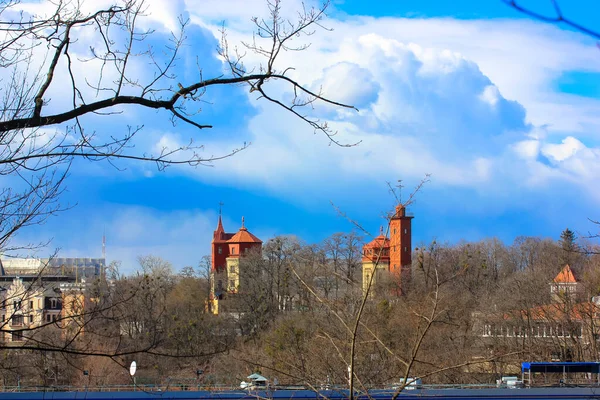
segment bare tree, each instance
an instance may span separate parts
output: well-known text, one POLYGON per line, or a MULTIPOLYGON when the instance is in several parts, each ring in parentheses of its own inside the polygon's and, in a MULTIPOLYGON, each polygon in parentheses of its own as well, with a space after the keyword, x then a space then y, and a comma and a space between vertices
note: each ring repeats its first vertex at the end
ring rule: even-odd
POLYGON ((269 16, 254 18, 256 33, 253 40, 232 51, 223 29, 219 52, 226 65, 225 73, 205 78, 201 64, 187 83, 175 72, 190 21, 180 18, 178 28, 167 41, 151 29, 143 28, 147 9, 143 0, 116 0, 112 6, 89 11, 91 2, 54 1, 44 4, 53 7, 48 13, 33 14, 25 11, 18 0, 10 0, 0 4, 0 64, 5 72, 0 88, 0 175, 9 177, 0 194, 0 249, 6 249, 10 238, 22 227, 42 222, 48 217, 67 207, 59 202, 68 172, 76 159, 113 163, 117 160, 152 162, 161 170, 171 165, 201 166, 211 164, 245 149, 250 144, 245 142, 220 155, 204 154, 202 145, 190 140, 187 144, 163 147, 154 152, 135 146, 144 126, 125 126, 121 129, 104 131, 99 124, 109 121, 118 122, 117 115, 132 109, 158 110, 160 116, 199 130, 212 128, 212 123, 202 120, 200 107, 206 93, 217 87, 245 84, 261 99, 275 104, 299 118, 311 128, 327 136, 333 143, 343 146, 325 122, 309 116, 315 102, 321 102, 340 107, 350 107, 324 97, 320 92, 315 92, 289 76, 290 69, 277 63, 283 52, 303 50, 309 45, 302 39, 320 28, 328 2, 317 8, 302 8, 294 21, 282 18, 280 0, 269 2, 269 16), (280 98, 270 82, 283 82, 292 95, 280 98), (252 68, 246 68, 242 60, 249 52, 262 60, 252 68), (144 73, 140 73, 140 65, 144 65, 144 73))
POLYGON ((533 8, 522 5, 522 3, 516 0, 501 0, 506 4, 512 8, 528 16, 541 21, 556 24, 563 24, 575 30, 597 39, 600 39, 600 32, 586 27, 564 14, 560 6, 559 0, 548 0, 548 2, 553 8, 553 14, 543 14, 534 10, 533 8))

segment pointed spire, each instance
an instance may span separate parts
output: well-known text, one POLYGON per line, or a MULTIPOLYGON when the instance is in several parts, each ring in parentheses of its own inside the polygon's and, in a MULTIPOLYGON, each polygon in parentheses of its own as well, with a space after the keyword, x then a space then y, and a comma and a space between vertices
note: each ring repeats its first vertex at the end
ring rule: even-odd
POLYGON ((245 225, 245 219, 243 215, 242 218, 242 225, 240 230, 246 230, 245 225))
POLYGON ((223 204, 221 201, 219 204, 219 211, 218 224, 216 229, 213 234, 213 240, 223 240, 224 238, 225 233, 222 222, 222 210, 221 208, 223 204))

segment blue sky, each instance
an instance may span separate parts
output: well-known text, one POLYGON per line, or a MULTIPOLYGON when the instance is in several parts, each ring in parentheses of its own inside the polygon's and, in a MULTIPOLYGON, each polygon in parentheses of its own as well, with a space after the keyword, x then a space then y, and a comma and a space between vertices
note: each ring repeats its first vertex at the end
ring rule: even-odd
MULTIPOLYGON (((352 149, 334 146, 289 113, 257 99, 243 87, 221 87, 206 93, 196 120, 216 127, 200 132, 180 124, 173 128, 165 112, 129 109, 121 117, 87 119, 100 132, 111 132, 132 123, 145 125, 136 145, 140 150, 167 143, 185 143, 190 137, 206 146, 206 154, 221 154, 251 141, 249 149, 206 168, 169 168, 162 173, 152 165, 120 163, 123 172, 103 163, 77 162, 68 179, 64 202, 76 206, 40 226, 24 230, 15 240, 19 243, 54 238, 50 246, 37 255, 44 256, 59 247, 61 256, 100 257, 102 236, 105 230, 108 260, 122 260, 124 270, 134 270, 136 256, 154 254, 171 261, 176 268, 196 264, 208 252, 221 201, 226 231, 238 230, 243 215, 250 230, 264 240, 280 234, 292 234, 311 244, 336 232, 352 230, 352 225, 337 213, 331 202, 375 234, 382 223, 381 215, 394 205, 386 184, 402 179, 405 195, 428 173, 433 175, 412 206, 415 242, 475 240, 497 237, 509 244, 519 235, 557 238, 567 226, 582 236, 597 229, 587 220, 600 218, 597 206, 600 196, 597 180, 600 169, 600 51, 592 39, 567 29, 534 21, 517 13, 499 1, 390 1, 336 0, 325 23, 333 32, 317 31, 307 52, 283 54, 279 65, 296 67, 293 77, 310 87, 321 87, 329 97, 356 105, 359 112, 320 107, 313 112, 337 129, 342 143, 363 142, 352 149)), ((223 67, 216 54, 219 21, 225 20, 230 42, 242 42, 251 32, 250 16, 264 13, 264 0, 202 1, 150 1, 148 24, 157 30, 153 40, 160 45, 180 14, 191 18, 186 48, 176 70, 183 82, 191 82, 197 77, 196 56, 200 56, 204 77, 222 74, 223 67)), ((600 7, 589 1, 568 1, 562 7, 565 15, 596 28, 600 7)), ((540 12, 551 12, 549 0, 522 2, 540 12)), ((285 12, 293 13, 301 2, 284 0, 285 12)))

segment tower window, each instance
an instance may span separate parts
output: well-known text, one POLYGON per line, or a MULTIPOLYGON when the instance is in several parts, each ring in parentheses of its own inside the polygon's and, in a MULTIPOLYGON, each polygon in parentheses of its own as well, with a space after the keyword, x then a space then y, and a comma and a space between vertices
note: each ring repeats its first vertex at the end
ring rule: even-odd
POLYGON ((231 247, 231 254, 235 254, 235 247, 231 247))
POLYGON ((396 230, 395 227, 393 230, 393 234, 396 234, 396 230))
POLYGON ((407 247, 405 247, 404 250, 406 253, 408 251, 407 247))
POLYGON ((406 227, 404 230, 404 234, 407 234, 407 230, 406 227))
POLYGON ((235 266, 231 265, 233 266, 230 266, 230 273, 235 273, 236 271, 236 270, 235 266))
POLYGON ((218 248, 218 254, 222 254, 222 248, 220 245, 218 248))

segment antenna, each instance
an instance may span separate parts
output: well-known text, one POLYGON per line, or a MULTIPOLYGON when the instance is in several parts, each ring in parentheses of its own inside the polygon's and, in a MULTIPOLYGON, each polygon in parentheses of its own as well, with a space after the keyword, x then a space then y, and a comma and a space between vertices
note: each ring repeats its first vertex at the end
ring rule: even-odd
POLYGON ((401 206, 402 202, 402 189, 404 186, 402 184, 402 180, 398 180, 397 189, 398 187, 398 201, 400 204, 401 206))

